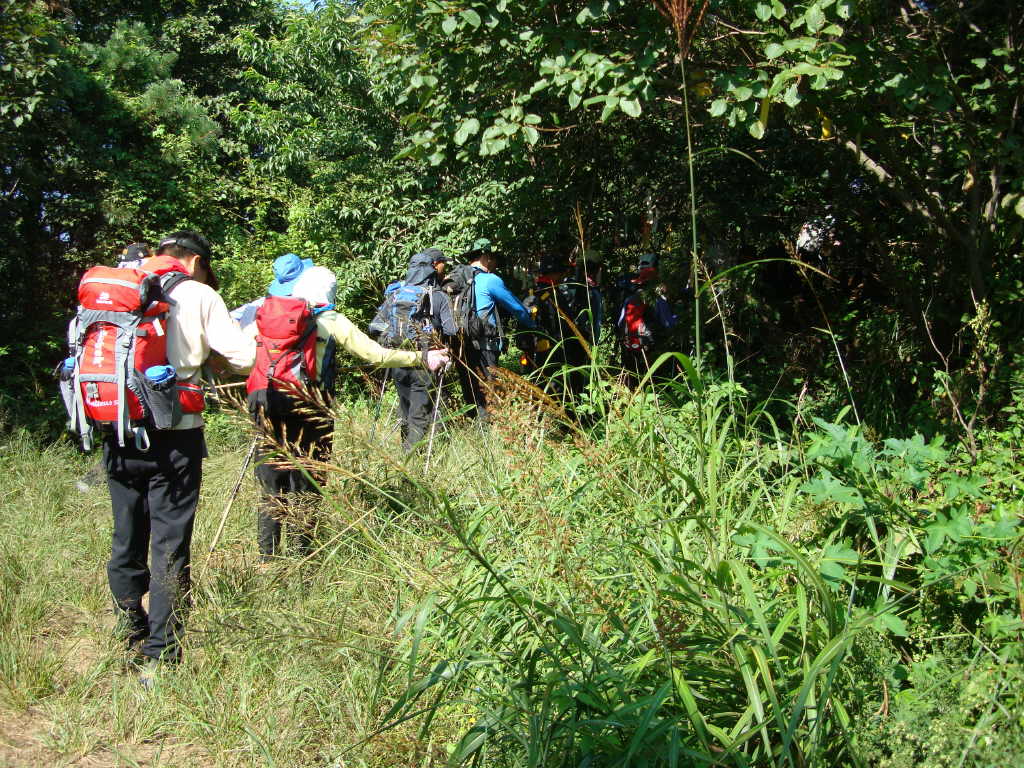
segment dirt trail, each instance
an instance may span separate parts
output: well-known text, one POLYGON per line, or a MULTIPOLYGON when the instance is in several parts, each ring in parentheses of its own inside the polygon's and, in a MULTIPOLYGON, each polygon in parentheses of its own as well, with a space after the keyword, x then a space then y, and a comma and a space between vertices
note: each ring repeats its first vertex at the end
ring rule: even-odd
MULTIPOLYGON (((165 740, 148 743, 100 747, 83 755, 63 754, 47 746, 48 736, 53 729, 53 721, 43 708, 35 707, 17 713, 0 707, 0 768, 191 768, 209 763, 202 751, 191 745, 165 740)), ((68 671, 83 676, 109 652, 99 639, 111 635, 115 621, 111 613, 97 616, 77 615, 69 611, 56 626, 75 628, 64 638, 50 638, 62 646, 62 657, 69 661, 68 671)))
POLYGON ((192 746, 167 741, 97 750, 82 756, 63 755, 45 746, 45 738, 50 726, 49 720, 44 713, 36 709, 15 713, 0 709, 0 768, 192 768, 209 763, 204 753, 192 746))

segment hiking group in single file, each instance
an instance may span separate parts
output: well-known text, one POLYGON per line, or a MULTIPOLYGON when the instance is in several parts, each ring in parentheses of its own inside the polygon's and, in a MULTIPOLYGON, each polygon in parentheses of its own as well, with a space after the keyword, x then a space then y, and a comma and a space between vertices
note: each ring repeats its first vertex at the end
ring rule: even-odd
MULTIPOLYGON (((78 310, 68 329, 68 356, 55 370, 71 427, 87 449, 102 439, 103 462, 113 510, 113 542, 107 573, 123 639, 142 658, 141 682, 150 687, 162 665, 179 661, 190 588, 191 543, 206 447, 203 431, 204 373, 214 352, 222 368, 246 377, 247 403, 258 432, 255 473, 260 489, 256 536, 262 560, 280 555, 284 521, 292 548, 302 556, 310 553, 318 503, 334 441, 334 426, 329 417, 339 347, 370 366, 385 368, 395 387, 403 448, 410 453, 432 443, 439 417, 446 372, 454 367, 464 403, 461 413, 485 426, 493 417, 492 385, 500 358, 509 350, 508 318, 516 320, 521 370, 569 410, 587 387, 608 304, 602 285, 602 258, 586 249, 573 258, 549 254, 538 260, 529 292, 521 301, 497 274, 502 257, 485 238, 472 243, 456 264, 437 247, 413 254, 404 277, 386 286, 382 302, 365 333, 335 307, 337 279, 332 270, 290 252, 275 259, 267 294, 230 312, 218 292, 210 242, 198 232, 183 229, 161 240, 152 254, 146 243, 128 245, 116 266, 95 266, 84 273, 78 288, 78 310)), ((659 342, 678 320, 658 277, 657 256, 646 253, 633 271, 614 281, 615 323, 623 368, 635 381, 653 364, 659 342)))

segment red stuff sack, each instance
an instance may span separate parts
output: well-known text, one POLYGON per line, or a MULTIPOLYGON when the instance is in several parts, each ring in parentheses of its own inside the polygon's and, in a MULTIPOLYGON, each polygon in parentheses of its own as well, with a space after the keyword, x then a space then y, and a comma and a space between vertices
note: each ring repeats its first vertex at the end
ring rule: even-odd
POLYGON ((620 325, 623 335, 623 344, 627 349, 637 351, 649 348, 653 343, 653 335, 646 320, 650 308, 648 304, 642 301, 636 294, 625 300, 620 318, 620 325))
POLYGON ((303 298, 268 296, 256 312, 257 341, 256 358, 247 381, 248 402, 251 411, 270 416, 279 414, 290 408, 289 399, 301 398, 308 393, 309 388, 319 385, 316 350, 317 338, 317 324, 312 308, 303 298))

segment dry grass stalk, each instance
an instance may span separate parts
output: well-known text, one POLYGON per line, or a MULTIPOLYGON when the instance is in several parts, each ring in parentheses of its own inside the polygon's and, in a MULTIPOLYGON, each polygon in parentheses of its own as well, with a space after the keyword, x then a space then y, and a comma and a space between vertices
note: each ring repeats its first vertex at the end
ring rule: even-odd
POLYGON ((671 23, 676 36, 677 45, 681 58, 685 61, 688 56, 689 50, 710 0, 654 0, 655 8, 671 23))

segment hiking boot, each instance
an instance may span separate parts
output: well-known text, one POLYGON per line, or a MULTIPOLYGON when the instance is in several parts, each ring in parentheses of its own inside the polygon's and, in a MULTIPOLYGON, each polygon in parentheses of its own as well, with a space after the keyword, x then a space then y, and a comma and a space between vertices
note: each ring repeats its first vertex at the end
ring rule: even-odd
POLYGON ((75 483, 76 489, 84 493, 94 487, 106 481, 106 472, 104 464, 100 461, 90 469, 79 479, 75 483))
POLYGON ((149 636, 148 616, 141 604, 122 606, 115 604, 115 613, 116 619, 115 634, 120 639, 130 648, 135 648, 149 636))
POLYGON ((139 684, 147 691, 154 691, 158 685, 162 670, 162 665, 157 659, 146 657, 141 665, 138 677, 139 684))

